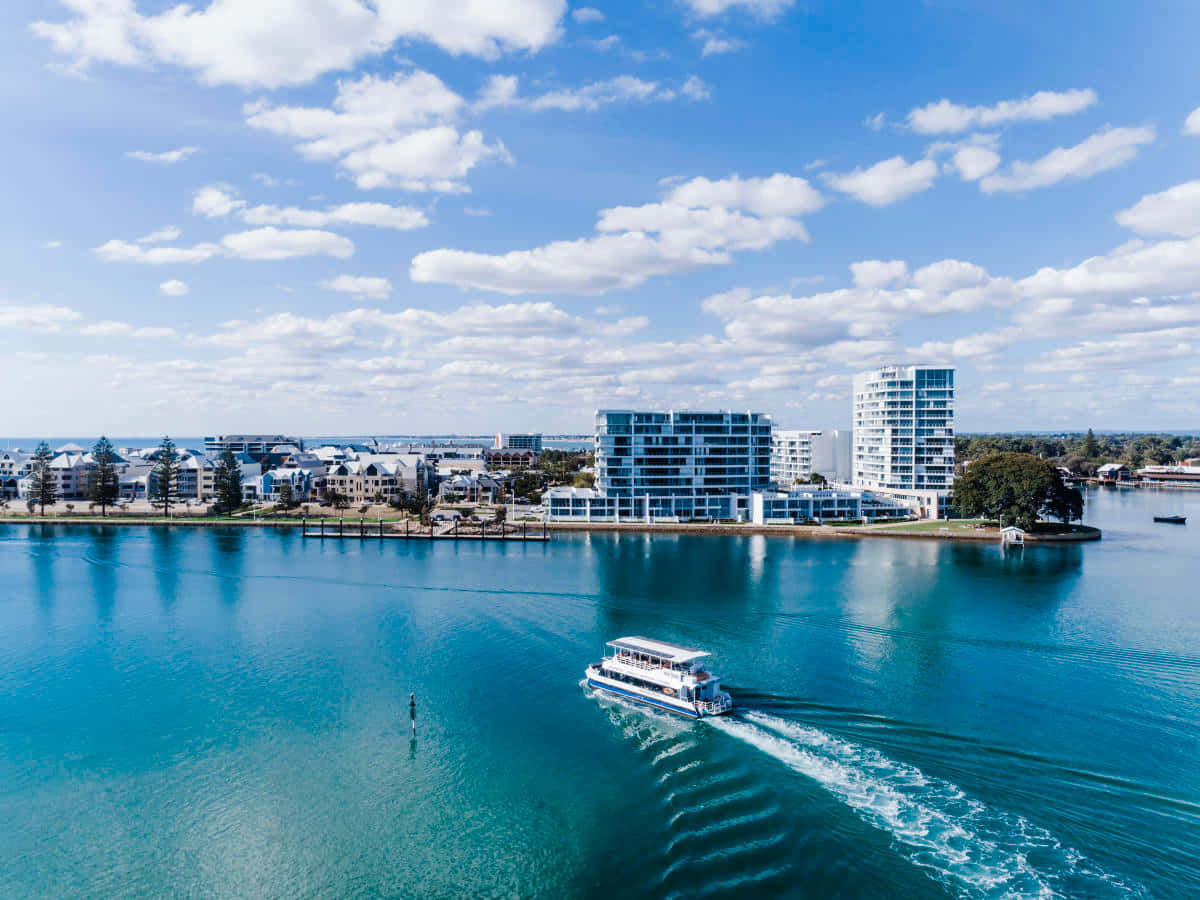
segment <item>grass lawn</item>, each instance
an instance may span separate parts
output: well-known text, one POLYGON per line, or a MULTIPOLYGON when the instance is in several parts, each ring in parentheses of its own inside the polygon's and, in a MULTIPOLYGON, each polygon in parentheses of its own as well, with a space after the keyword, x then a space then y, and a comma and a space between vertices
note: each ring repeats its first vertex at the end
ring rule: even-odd
POLYGON ((935 520, 933 521, 920 521, 904 525, 888 526, 889 531, 932 533, 963 531, 975 531, 979 525, 998 529, 999 523, 993 520, 935 520))

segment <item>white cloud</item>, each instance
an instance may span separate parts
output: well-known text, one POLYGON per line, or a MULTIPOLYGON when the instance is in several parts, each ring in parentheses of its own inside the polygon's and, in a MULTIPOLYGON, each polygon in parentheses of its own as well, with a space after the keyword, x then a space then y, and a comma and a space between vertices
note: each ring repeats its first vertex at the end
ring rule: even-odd
POLYGON ((594 82, 578 88, 569 88, 551 91, 529 99, 525 103, 531 110, 596 111, 603 106, 621 102, 672 99, 675 93, 660 87, 657 82, 643 80, 633 76, 623 75, 606 80, 594 82))
POLYGON ((85 326, 80 329, 80 333, 86 336, 107 337, 119 336, 140 339, 149 339, 171 337, 176 335, 176 330, 169 327, 135 327, 128 323, 116 321, 103 321, 85 326))
POLYGON ((349 239, 326 231, 309 229, 293 230, 282 230, 271 226, 228 235, 221 239, 221 245, 231 256, 249 260, 281 260, 304 256, 326 255, 341 259, 350 258, 354 252, 354 244, 349 239))
POLYGON ((137 66, 158 62, 194 70, 203 83, 272 87, 307 83, 328 72, 350 69, 364 58, 382 53, 400 39, 431 42, 449 53, 495 59, 502 52, 537 51, 559 39, 565 0, 374 0, 275 0, 268 16, 253 4, 228 0, 214 0, 202 9, 185 5, 171 6, 158 13, 143 14, 133 0, 70 0, 73 16, 62 22, 37 21, 31 28, 69 60, 69 67, 82 72, 95 62, 137 66))
POLYGON ((348 239, 326 231, 314 230, 281 230, 271 226, 227 235, 218 244, 204 243, 188 248, 153 246, 113 239, 94 250, 102 260, 113 262, 134 262, 156 265, 179 263, 197 263, 219 256, 251 260, 282 260, 301 256, 326 255, 344 259, 353 255, 355 245, 348 239))
POLYGON ((475 130, 461 134, 451 126, 437 126, 432 128, 416 131, 394 140, 380 143, 352 152, 342 160, 341 165, 354 176, 358 187, 365 189, 392 187, 413 191, 430 191, 446 193, 461 193, 469 190, 462 180, 480 161, 493 157, 512 162, 512 158, 502 143, 486 144, 482 132, 475 130))
POLYGON ((474 105, 475 110, 482 111, 493 108, 506 107, 514 105, 518 102, 519 84, 519 78, 515 75, 504 75, 492 74, 485 82, 474 105))
POLYGON ((136 239, 136 242, 142 244, 158 244, 173 241, 182 235, 182 230, 175 226, 169 226, 150 233, 142 237, 136 239))
POLYGON ((1189 136, 1200 136, 1200 106, 1187 116, 1182 133, 1189 136))
POLYGON ((692 100, 697 101, 707 100, 711 98, 711 90, 707 84, 697 76, 693 75, 688 77, 680 88, 680 94, 692 100))
POLYGON ((588 45, 600 52, 607 52, 615 49, 619 47, 621 43, 620 37, 615 34, 611 34, 603 38, 587 42, 588 45))
POLYGON ((964 180, 971 181, 976 181, 994 172, 999 166, 1001 162, 1001 156, 991 148, 982 146, 969 146, 957 150, 952 157, 952 164, 964 180))
POLYGON ((366 225, 405 231, 426 227, 431 223, 425 212, 413 206, 395 206, 373 202, 356 202, 328 208, 324 210, 308 210, 295 207, 281 207, 266 205, 243 209, 238 215, 249 225, 281 225, 318 228, 334 225, 366 225))
POLYGON ((874 131, 881 131, 887 124, 886 115, 881 112, 869 116, 863 121, 864 126, 874 131))
POLYGON ((916 132, 926 134, 959 132, 978 127, 987 127, 1018 121, 1044 121, 1057 116, 1075 114, 1093 105, 1099 100, 1092 89, 1060 92, 1041 91, 1023 99, 1002 101, 991 107, 976 106, 970 107, 955 104, 946 99, 911 110, 908 116, 908 124, 916 132))
POLYGON ((264 100, 248 104, 242 109, 250 126, 303 141, 297 149, 308 158, 335 158, 353 149, 402 135, 411 130, 454 120, 465 102, 434 75, 418 70, 385 78, 369 74, 352 81, 339 81, 332 108, 316 107, 275 106, 264 100))
POLYGON ((392 291, 392 284, 387 278, 362 276, 341 275, 333 279, 322 282, 321 286, 330 290, 377 299, 386 298, 392 291))
POLYGON ((718 206, 744 210, 759 216, 798 216, 816 212, 824 206, 825 199, 806 179, 777 172, 768 178, 740 178, 737 174, 715 182, 700 176, 672 188, 666 201, 690 207, 705 207, 718 206))
POLYGON ((221 246, 210 243, 202 243, 190 248, 158 247, 148 247, 138 243, 114 239, 96 248, 94 252, 103 260, 111 262, 136 262, 157 265, 179 263, 195 263, 204 261, 222 253, 221 246))
POLYGON ((762 20, 771 20, 793 5, 794 0, 680 0, 689 10, 699 17, 713 17, 732 10, 743 10, 762 20))
POLYGON ((427 251, 414 257, 409 273, 416 282, 447 283, 510 294, 535 293, 561 293, 596 294, 615 289, 633 287, 656 275, 666 275, 730 261, 728 254, 695 248, 676 248, 640 232, 571 241, 561 241, 531 250, 493 255, 446 249, 427 251))
POLYGON ((1107 254, 1090 258, 1071 268, 1061 269, 1046 267, 1018 283, 1024 292, 1033 297, 1089 297, 1154 295, 1159 296, 1200 290, 1200 236, 1185 240, 1154 242, 1133 241, 1119 247, 1107 254))
POLYGON ((138 150, 130 151, 124 154, 129 158, 141 161, 164 164, 174 164, 184 160, 194 154, 200 152, 198 147, 185 146, 177 149, 158 153, 138 150))
POLYGON ((882 288, 895 284, 902 284, 908 280, 907 264, 901 260, 890 261, 868 260, 850 264, 855 286, 867 290, 882 288))
POLYGON ((1140 146, 1152 143, 1156 137, 1154 129, 1149 127, 1107 129, 1092 135, 1079 144, 1068 148, 1058 147, 1045 156, 1033 162, 1014 162, 1006 173, 988 175, 980 181, 981 190, 988 193, 1029 190, 1052 185, 1068 178, 1083 178, 1124 165, 1136 157, 1140 146))
POLYGON ((920 268, 913 274, 912 281, 917 288, 932 292, 951 292, 984 284, 989 279, 986 270, 975 264, 952 259, 947 259, 920 268))
POLYGON ((41 249, 57 249, 63 247, 63 242, 59 240, 48 240, 39 245, 41 249))
POLYGON ((254 173, 251 177, 254 181, 268 188, 278 187, 281 182, 274 177, 266 173, 254 173))
POLYGON ((572 11, 571 15, 575 22, 581 24, 594 23, 604 21, 605 17, 601 11, 592 7, 579 7, 572 11))
POLYGON ((236 197, 236 190, 228 185, 220 184, 214 184, 199 189, 194 195, 192 207, 192 213, 212 218, 217 218, 227 216, 232 212, 245 206, 244 202, 236 197))
POLYGON ((746 47, 746 42, 740 39, 727 36, 705 29, 696 29, 691 35, 695 40, 702 43, 701 56, 719 55, 737 51, 746 47))
POLYGON ((50 333, 60 331, 64 324, 78 320, 82 316, 77 311, 66 307, 43 304, 23 306, 0 303, 0 328, 4 329, 33 331, 50 333))
POLYGON ((1119 224, 1143 234, 1162 234, 1186 237, 1200 235, 1200 179, 1178 185, 1161 192, 1144 196, 1133 206, 1116 214, 1115 218, 1119 224))
POLYGON ((182 281, 176 280, 169 280, 159 284, 159 289, 164 295, 173 296, 185 296, 189 291, 188 285, 182 281))
POLYGON ((413 259, 410 274, 415 281, 454 284, 505 293, 552 292, 591 294, 637 286, 652 277, 732 262, 732 251, 766 248, 781 240, 807 240, 808 232, 794 216, 819 209, 824 200, 804 179, 779 173, 769 178, 742 179, 736 175, 718 182, 700 178, 673 186, 662 203, 615 207, 599 212, 596 237, 556 242, 538 248, 493 255, 446 249, 423 252, 413 259))
POLYGON ((629 102, 667 102, 682 96, 694 100, 710 99, 711 93, 707 85, 696 76, 690 76, 677 90, 653 81, 647 81, 634 76, 622 75, 576 87, 556 89, 537 95, 525 97, 520 95, 518 75, 492 75, 485 81, 473 106, 476 111, 505 107, 519 107, 534 111, 556 110, 569 112, 580 111, 595 112, 605 106, 629 102))
POLYGON ((833 189, 853 196, 862 202, 874 206, 886 206, 931 188, 938 174, 937 164, 931 160, 924 159, 909 164, 901 155, 880 162, 866 169, 858 168, 849 173, 823 173, 822 178, 833 189))
POLYGON ((243 107, 249 125, 298 140, 297 149, 308 158, 337 160, 340 167, 352 175, 361 189, 394 187, 407 190, 457 193, 469 190, 462 179, 480 162, 491 157, 512 161, 502 143, 487 144, 479 130, 460 133, 454 123, 466 102, 430 73, 415 71, 387 79, 371 75, 340 83, 331 108, 276 106, 262 100, 243 107))

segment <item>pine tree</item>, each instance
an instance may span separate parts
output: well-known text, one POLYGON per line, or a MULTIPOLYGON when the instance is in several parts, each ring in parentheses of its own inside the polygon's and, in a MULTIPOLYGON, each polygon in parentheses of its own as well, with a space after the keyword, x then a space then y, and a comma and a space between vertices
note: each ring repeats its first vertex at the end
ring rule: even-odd
POLYGON ((1100 447, 1092 429, 1089 428, 1086 435, 1083 450, 1083 454, 1086 459, 1093 460, 1099 457, 1100 453, 1100 447))
POLYGON ((119 478, 116 468, 117 457, 111 442, 102 435, 92 449, 93 466, 88 488, 88 497, 91 502, 101 505, 102 518, 106 513, 107 506, 116 501, 119 491, 119 478))
POLYGON ((59 489, 57 477, 50 468, 50 464, 53 459, 53 454, 46 442, 41 442, 36 449, 32 461, 30 500, 40 506, 40 512, 43 517, 46 504, 53 505, 59 498, 59 489))
POLYGON ((227 449, 219 457, 214 470, 214 489, 216 494, 218 511, 228 514, 239 508, 243 502, 241 469, 232 451, 227 449))
POLYGON ((163 515, 169 515, 172 505, 177 502, 178 464, 178 455, 175 445, 168 436, 164 438, 158 449, 158 459, 152 472, 150 498, 153 504, 162 505, 163 515))

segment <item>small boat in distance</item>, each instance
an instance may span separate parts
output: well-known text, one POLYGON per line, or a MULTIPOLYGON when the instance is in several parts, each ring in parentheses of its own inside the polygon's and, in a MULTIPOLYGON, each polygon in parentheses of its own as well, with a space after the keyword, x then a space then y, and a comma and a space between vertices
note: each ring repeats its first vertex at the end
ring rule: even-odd
POLYGON ((590 687, 695 718, 726 713, 732 710, 732 699, 727 692, 720 690, 720 679, 708 671, 702 660, 709 656, 707 652, 640 637, 622 637, 607 643, 613 652, 602 660, 586 667, 586 679, 590 687))
POLYGON ((1155 522, 1178 524, 1186 524, 1186 516, 1178 514, 1174 514, 1172 515, 1157 515, 1153 517, 1155 522))

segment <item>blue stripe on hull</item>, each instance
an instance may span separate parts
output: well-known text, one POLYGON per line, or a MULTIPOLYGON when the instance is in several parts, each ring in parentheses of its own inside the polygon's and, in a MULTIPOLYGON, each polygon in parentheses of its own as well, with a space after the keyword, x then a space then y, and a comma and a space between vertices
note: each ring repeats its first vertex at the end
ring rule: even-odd
POLYGON ((700 718, 698 714, 656 700, 645 696, 616 688, 589 678, 587 683, 592 687, 628 697, 643 703, 672 711, 691 718, 700 718))

